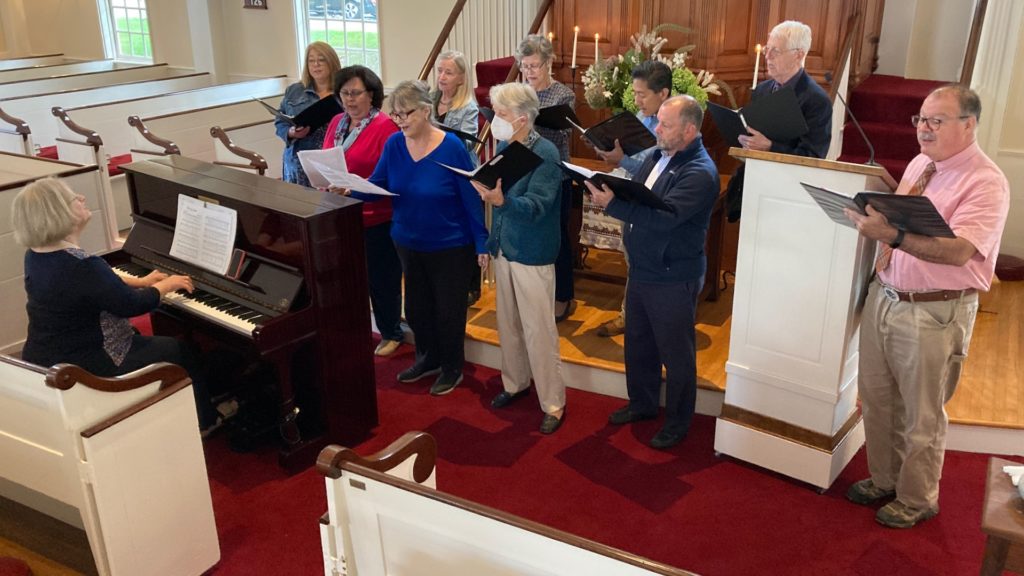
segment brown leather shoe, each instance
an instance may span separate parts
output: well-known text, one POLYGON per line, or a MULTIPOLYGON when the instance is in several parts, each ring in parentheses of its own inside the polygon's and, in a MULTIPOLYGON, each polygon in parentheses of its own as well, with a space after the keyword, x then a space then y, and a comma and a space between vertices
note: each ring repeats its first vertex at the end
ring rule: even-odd
POLYGON ((625 327, 625 322, 624 317, 620 315, 614 319, 604 324, 597 329, 597 335, 601 337, 613 337, 624 333, 625 327))

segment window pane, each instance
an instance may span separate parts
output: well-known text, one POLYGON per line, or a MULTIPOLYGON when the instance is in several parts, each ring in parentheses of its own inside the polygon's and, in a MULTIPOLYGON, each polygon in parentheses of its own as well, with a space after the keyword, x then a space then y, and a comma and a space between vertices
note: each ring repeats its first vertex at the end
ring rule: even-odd
POLYGON ((378 32, 374 29, 373 31, 367 30, 364 36, 365 41, 367 49, 378 50, 380 49, 379 41, 379 37, 378 32))
POLYGON ((366 52, 365 57, 366 61, 364 65, 374 70, 380 70, 380 54, 377 52, 366 52))
POLYGON ((345 58, 343 64, 347 66, 357 64, 364 65, 364 53, 361 51, 350 51, 345 51, 345 58))
POLYGON ((113 11, 115 26, 116 31, 128 30, 127 19, 127 15, 126 10, 122 8, 118 8, 113 11))
POLYGON ((129 10, 127 14, 128 16, 128 31, 135 33, 141 33, 142 31, 141 21, 139 17, 139 12, 136 10, 129 10))
POLYGON ((128 33, 124 32, 119 32, 117 35, 117 51, 119 55, 130 55, 130 38, 128 33))

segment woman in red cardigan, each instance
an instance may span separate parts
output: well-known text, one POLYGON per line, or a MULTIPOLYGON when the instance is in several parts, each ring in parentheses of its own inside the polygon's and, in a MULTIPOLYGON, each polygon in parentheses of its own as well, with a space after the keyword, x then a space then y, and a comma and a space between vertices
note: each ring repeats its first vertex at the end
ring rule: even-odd
MULTIPOLYGON (((363 66, 355 65, 340 69, 335 78, 335 93, 343 104, 344 112, 336 116, 327 127, 323 148, 344 147, 348 172, 367 178, 372 174, 387 138, 398 129, 388 115, 380 112, 384 97, 382 81, 372 70, 363 66)), ((392 208, 390 199, 363 203, 364 234, 370 299, 375 321, 382 338, 374 353, 379 356, 391 355, 405 338, 400 324, 402 299, 401 292, 401 265, 390 235, 392 208)))

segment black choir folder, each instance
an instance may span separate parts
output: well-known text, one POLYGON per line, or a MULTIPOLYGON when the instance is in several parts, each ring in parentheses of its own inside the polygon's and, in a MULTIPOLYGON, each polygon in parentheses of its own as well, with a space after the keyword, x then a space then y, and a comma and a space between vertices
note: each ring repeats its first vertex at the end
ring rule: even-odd
POLYGON ((438 164, 452 171, 476 181, 489 188, 495 188, 498 179, 502 179, 502 191, 506 192, 523 177, 543 163, 543 159, 519 142, 513 141, 507 147, 486 163, 471 171, 453 167, 442 163, 438 164))
POLYGON ((785 88, 752 101, 741 109, 734 110, 709 102, 708 109, 723 138, 733 147, 740 147, 738 136, 748 134, 746 127, 754 128, 773 141, 789 141, 800 137, 807 133, 809 129, 804 118, 793 88, 785 88))
POLYGON ((580 166, 565 162, 559 165, 570 177, 574 181, 581 185, 588 180, 599 187, 604 183, 611 189, 617 199, 627 202, 635 202, 656 209, 673 212, 672 208, 642 183, 601 172, 592 171, 580 166))
POLYGON ((588 128, 583 128, 580 121, 568 105, 558 105, 540 109, 535 125, 555 129, 565 129, 574 128, 580 131, 584 139, 602 151, 609 151, 614 148, 616 138, 626 155, 633 155, 656 145, 656 138, 636 116, 625 111, 588 128))
POLYGON ((801 182, 802 186, 833 221, 851 227, 855 226, 844 214, 843 209, 847 208, 865 214, 867 204, 884 215, 890 224, 907 232, 932 237, 955 238, 955 234, 944 219, 938 212, 930 199, 924 196, 913 196, 874 192, 861 192, 852 197, 824 188, 801 182))
POLYGON ((273 115, 295 126, 302 127, 309 127, 313 131, 329 123, 335 116, 343 111, 342 104, 331 94, 321 99, 295 115, 288 115, 258 98, 254 97, 252 99, 258 102, 273 115))

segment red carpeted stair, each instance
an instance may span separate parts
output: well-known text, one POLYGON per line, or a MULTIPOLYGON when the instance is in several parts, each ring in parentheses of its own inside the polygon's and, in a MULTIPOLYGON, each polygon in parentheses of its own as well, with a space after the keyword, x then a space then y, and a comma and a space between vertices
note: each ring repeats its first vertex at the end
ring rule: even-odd
POLYGON ((475 97, 479 105, 483 107, 490 107, 489 92, 490 87, 505 82, 509 72, 515 64, 515 58, 510 56, 504 58, 479 62, 475 66, 477 86, 474 90, 475 97))
MULTIPOLYGON (((875 161, 885 167, 898 182, 907 165, 919 152, 915 129, 910 122, 910 117, 918 113, 922 102, 929 92, 945 83, 935 81, 906 79, 900 77, 876 74, 869 77, 855 88, 849 97, 850 109, 857 118, 876 151, 875 161)), ((844 131, 842 154, 840 160, 855 163, 865 163, 869 157, 869 152, 859 133, 848 121, 844 131)))

